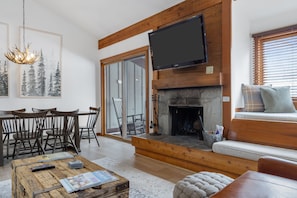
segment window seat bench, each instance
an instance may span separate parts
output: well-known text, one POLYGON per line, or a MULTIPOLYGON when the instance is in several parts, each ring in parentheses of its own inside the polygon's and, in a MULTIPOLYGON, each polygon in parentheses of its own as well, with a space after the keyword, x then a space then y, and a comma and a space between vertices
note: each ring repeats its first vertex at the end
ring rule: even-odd
POLYGON ((235 178, 250 170, 257 171, 257 158, 262 155, 270 155, 293 160, 296 155, 295 162, 297 157, 297 121, 264 120, 233 118, 229 129, 224 136, 227 139, 223 142, 213 143, 214 152, 180 146, 162 142, 157 140, 144 138, 145 137, 132 137, 132 145, 135 146, 135 153, 188 169, 197 172, 203 171, 216 172, 235 178), (223 148, 216 150, 215 147, 217 143, 219 145, 223 143, 227 145, 223 145, 230 151, 222 153, 223 148), (231 156, 230 150, 238 152, 236 154, 232 154, 231 156))
POLYGON ((227 141, 222 141, 214 143, 212 147, 213 152, 221 154, 228 155, 241 158, 257 161, 263 156, 272 156, 290 160, 295 161, 297 161, 297 150, 278 147, 265 145, 258 144, 245 142, 229 140, 225 140, 227 141))
MULTIPOLYGON (((226 140, 214 143, 212 147, 213 152, 216 153, 237 157, 254 161, 257 161, 261 156, 268 155, 274 156, 295 161, 297 161, 297 114, 295 113, 284 114, 273 113, 275 117, 283 118, 274 120, 268 117, 267 118, 268 113, 256 113, 254 112, 252 117, 240 118, 236 117, 232 119, 229 132, 226 136, 226 140), (256 118, 255 115, 260 116, 260 114, 266 115, 266 118, 256 118), (292 119, 296 116, 296 120, 292 119)), ((249 115, 247 111, 242 114, 249 115)))

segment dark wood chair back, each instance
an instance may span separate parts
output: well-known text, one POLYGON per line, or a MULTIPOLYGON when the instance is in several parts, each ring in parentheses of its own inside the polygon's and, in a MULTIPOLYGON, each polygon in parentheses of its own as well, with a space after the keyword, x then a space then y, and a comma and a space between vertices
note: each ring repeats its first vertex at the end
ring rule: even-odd
POLYGON ((18 155, 20 150, 21 151, 29 150, 30 151, 26 153, 32 153, 37 152, 40 154, 44 154, 44 152, 43 148, 41 144, 41 136, 44 125, 44 123, 46 116, 46 112, 32 113, 21 112, 17 111, 13 111, 12 113, 14 116, 14 128, 16 132, 13 136, 13 137, 15 141, 14 146, 13 159, 17 151, 17 155, 18 155), (18 149, 16 148, 17 146, 18 145, 18 149))
POLYGON ((51 130, 46 132, 47 134, 47 138, 45 144, 45 150, 47 150, 47 146, 50 146, 53 152, 58 148, 57 141, 58 140, 61 148, 65 150, 67 150, 68 145, 69 146, 73 147, 76 153, 78 153, 78 149, 73 141, 71 136, 74 130, 75 124, 75 117, 77 116, 78 110, 79 109, 72 111, 62 111, 52 110, 51 113, 51 120, 52 118, 51 125, 51 130), (51 138, 54 142, 55 143, 50 143, 49 141, 51 138))
POLYGON ((57 110, 56 106, 55 108, 39 109, 41 108, 32 108, 32 111, 35 112, 40 112, 47 111, 45 112, 49 113, 54 110, 57 110))
POLYGON ((100 107, 89 107, 89 109, 90 115, 89 113, 88 118, 85 126, 80 126, 80 139, 88 139, 90 144, 90 140, 94 138, 95 138, 96 141, 98 146, 100 146, 100 144, 95 131, 95 127, 100 113, 100 107))
POLYGON ((96 108, 98 107, 89 107, 89 110, 90 114, 88 116, 87 123, 86 127, 87 125, 87 128, 95 128, 96 124, 97 121, 100 113, 100 107, 96 108))
POLYGON ((67 134, 71 134, 73 132, 74 126, 75 116, 77 116, 78 110, 70 111, 61 111, 53 110, 51 111, 52 117, 52 129, 55 129, 55 133, 63 135, 65 131, 67 134))
MULTIPOLYGON (((8 160, 10 154, 9 152, 10 144, 11 134, 17 133, 15 128, 13 116, 12 117, 11 119, 6 119, 2 120, 3 134, 3 143, 7 142, 6 143, 6 157, 8 160)), ((24 112, 27 110, 24 108, 20 109, 12 110, 0 110, 0 116, 8 116, 13 114, 11 113, 15 111, 20 112, 24 112)))
MULTIPOLYGON (((35 112, 46 112, 48 114, 52 113, 50 112, 58 109, 55 107, 53 108, 48 108, 44 109, 36 108, 32 108, 32 111, 35 112)), ((46 120, 45 118, 44 129, 44 130, 48 130, 51 129, 52 123, 51 124, 52 118, 50 116, 47 116, 46 120)))

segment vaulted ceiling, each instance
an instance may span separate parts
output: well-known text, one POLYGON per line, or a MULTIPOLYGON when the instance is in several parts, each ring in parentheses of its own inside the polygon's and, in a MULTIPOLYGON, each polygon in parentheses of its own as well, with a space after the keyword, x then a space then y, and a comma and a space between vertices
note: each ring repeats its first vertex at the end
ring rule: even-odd
POLYGON ((94 35, 98 40, 108 35, 118 31, 124 28, 144 19, 162 11, 179 3, 184 0, 32 0, 41 5, 46 7, 56 13, 70 20, 70 21, 94 35))
MULTIPOLYGON (((31 0, 34 2, 46 7, 55 13, 71 21, 78 26, 95 36, 98 40, 144 19, 184 1, 185 0, 31 0)), ((239 5, 239 8, 242 9, 242 14, 246 14, 251 22, 262 18, 266 18, 270 16, 276 16, 293 10, 297 10, 297 0, 233 0, 232 3, 239 5)))

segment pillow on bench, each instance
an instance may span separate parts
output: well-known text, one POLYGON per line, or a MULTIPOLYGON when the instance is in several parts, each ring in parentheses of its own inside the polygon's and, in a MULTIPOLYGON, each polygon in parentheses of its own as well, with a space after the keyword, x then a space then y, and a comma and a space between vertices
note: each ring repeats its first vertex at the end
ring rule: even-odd
MULTIPOLYGON (((264 85, 248 85, 242 84, 241 87, 241 89, 244 101, 244 106, 243 111, 250 112, 264 112, 264 105, 261 94, 261 90, 259 89, 264 85)), ((263 87, 268 87, 270 86, 265 86, 263 87)))
POLYGON ((262 86, 264 87, 260 87, 261 96, 264 104, 264 112, 271 113, 291 113, 296 112, 296 110, 292 100, 290 92, 290 88, 289 86, 283 87, 266 87, 262 86))
POLYGON ((291 113, 296 112, 296 110, 291 97, 290 92, 290 88, 289 86, 279 87, 274 87, 267 85, 248 85, 242 84, 241 86, 242 96, 243 94, 244 106, 243 111, 248 112, 256 112, 279 113, 291 113))

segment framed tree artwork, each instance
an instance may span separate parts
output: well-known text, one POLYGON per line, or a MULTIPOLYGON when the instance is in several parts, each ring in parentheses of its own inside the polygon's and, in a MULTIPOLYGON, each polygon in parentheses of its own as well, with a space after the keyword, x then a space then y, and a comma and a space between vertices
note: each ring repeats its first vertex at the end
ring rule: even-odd
MULTIPOLYGON (((30 50, 36 52, 40 57, 34 64, 30 65, 24 65, 20 66, 20 97, 61 97, 61 63, 62 35, 57 34, 38 30, 26 27, 25 34, 25 39, 26 43, 25 45, 30 44, 30 50)), ((20 35, 23 39, 23 28, 20 28, 20 35)), ((21 43, 21 47, 24 47, 24 43, 21 43)))
POLYGON ((8 49, 8 39, 9 41, 8 34, 9 29, 8 28, 8 24, 0 22, 0 97, 7 97, 9 93, 9 86, 8 81, 9 83, 8 70, 8 61, 6 57, 5 58, 4 53, 6 53, 8 49))

